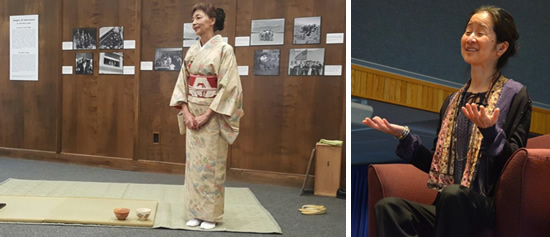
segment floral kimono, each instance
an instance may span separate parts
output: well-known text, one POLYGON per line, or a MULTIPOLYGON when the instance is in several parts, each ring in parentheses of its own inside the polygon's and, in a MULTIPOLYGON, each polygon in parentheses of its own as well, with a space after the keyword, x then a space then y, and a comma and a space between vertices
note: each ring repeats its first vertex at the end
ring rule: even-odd
POLYGON ((242 88, 235 57, 232 47, 223 41, 221 35, 216 35, 201 47, 200 41, 193 45, 187 52, 171 98, 170 105, 180 109, 182 104, 186 103, 191 114, 198 116, 206 112, 209 108, 215 112, 208 122, 196 130, 186 129, 186 144, 185 197, 187 205, 188 220, 194 218, 211 222, 221 222, 224 210, 224 184, 226 176, 226 162, 228 150, 228 145, 234 142, 239 132, 239 122, 244 113, 242 109, 242 88))

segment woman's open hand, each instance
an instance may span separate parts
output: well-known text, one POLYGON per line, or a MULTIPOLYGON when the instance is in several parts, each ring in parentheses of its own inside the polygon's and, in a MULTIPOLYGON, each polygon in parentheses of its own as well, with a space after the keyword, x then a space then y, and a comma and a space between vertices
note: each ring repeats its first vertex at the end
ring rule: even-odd
POLYGON ((463 108, 462 106, 462 111, 465 115, 468 118, 473 122, 480 128, 487 128, 493 126, 498 120, 498 119, 500 112, 499 108, 496 108, 492 114, 490 116, 487 112, 484 106, 482 105, 478 107, 476 104, 472 103, 473 104, 466 104, 463 108))
POLYGON ((385 118, 383 119, 377 116, 375 116, 375 117, 371 119, 367 117, 362 122, 370 127, 388 134, 395 136, 401 136, 405 128, 403 126, 389 123, 385 118))

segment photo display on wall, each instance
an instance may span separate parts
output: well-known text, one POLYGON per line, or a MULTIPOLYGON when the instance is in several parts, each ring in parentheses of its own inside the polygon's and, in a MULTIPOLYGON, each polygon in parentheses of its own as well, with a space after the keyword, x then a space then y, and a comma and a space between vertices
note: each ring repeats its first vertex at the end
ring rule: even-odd
POLYGON ((319 16, 317 17, 307 17, 295 18, 294 23, 294 27, 293 44, 320 44, 321 34, 321 17, 319 16))
POLYGON ((285 18, 280 18, 277 19, 252 20, 250 41, 251 45, 284 45, 284 32, 285 18))
POLYGON ((114 26, 110 27, 101 27, 99 31, 100 35, 99 40, 99 49, 123 49, 124 47, 123 27, 121 26, 114 26))
POLYGON ((75 60, 75 74, 82 74, 93 75, 93 53, 76 53, 75 60))
POLYGON ((323 75, 324 61, 324 48, 310 48, 306 49, 290 49, 289 56, 289 68, 288 75, 293 76, 312 76, 323 75))
POLYGON ((182 48, 156 48, 155 51, 154 70, 176 71, 180 71, 183 60, 182 53, 182 48))
POLYGON ((269 75, 267 76, 279 75, 280 51, 280 49, 266 49, 264 50, 255 50, 254 59, 254 75, 269 75))
POLYGON ((184 23, 183 30, 183 47, 190 47, 197 42, 200 38, 196 33, 192 27, 192 23, 184 23))
POLYGON ((97 33, 97 29, 95 28, 74 28, 73 31, 73 49, 96 49, 97 33))
POLYGON ((99 55, 99 74, 123 74, 123 53, 121 52, 101 52, 99 55))

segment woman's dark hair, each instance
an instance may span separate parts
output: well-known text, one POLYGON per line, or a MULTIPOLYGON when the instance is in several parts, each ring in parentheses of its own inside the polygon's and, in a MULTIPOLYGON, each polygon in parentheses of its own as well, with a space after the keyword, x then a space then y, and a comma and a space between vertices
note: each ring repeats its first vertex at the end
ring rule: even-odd
POLYGON ((493 29, 496 34, 497 40, 498 43, 507 42, 510 44, 506 52, 498 59, 497 66, 497 70, 498 70, 505 66, 508 60, 508 58, 516 55, 519 48, 518 43, 516 42, 519 38, 519 34, 517 31, 512 15, 504 9, 494 6, 481 6, 480 8, 476 9, 470 14, 470 18, 475 14, 482 12, 486 12, 492 16, 493 21, 494 25, 493 29))
POLYGON ((210 18, 215 18, 216 20, 213 28, 215 32, 216 31, 220 31, 224 29, 225 13, 223 9, 214 7, 212 4, 208 3, 198 3, 193 6, 192 15, 197 10, 201 10, 210 18))

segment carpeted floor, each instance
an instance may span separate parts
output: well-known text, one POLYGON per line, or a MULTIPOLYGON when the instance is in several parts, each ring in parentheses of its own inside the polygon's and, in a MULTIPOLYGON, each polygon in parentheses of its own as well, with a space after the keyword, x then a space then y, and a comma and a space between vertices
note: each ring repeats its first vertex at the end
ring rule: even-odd
MULTIPOLYGON (((299 196, 300 188, 231 181, 226 181, 226 187, 247 187, 256 197, 266 210, 270 212, 282 229, 283 234, 268 234, 225 232, 210 232, 166 229, 162 228, 155 229, 147 228, 116 228, 103 226, 65 225, 66 226, 5 223, 0 223, 0 236, 53 236, 58 237, 71 236, 133 236, 137 237, 144 236, 211 236, 215 237, 266 236, 346 236, 346 200, 328 197, 308 195, 299 196), (301 215, 296 209, 305 204, 319 204, 327 206, 327 213, 323 215, 311 216, 301 215)), ((73 181, 96 182, 183 185, 184 181, 182 175, 175 175, 125 171, 59 163, 34 161, 20 159, 0 158, 0 183, 10 178, 36 180, 73 181)))

